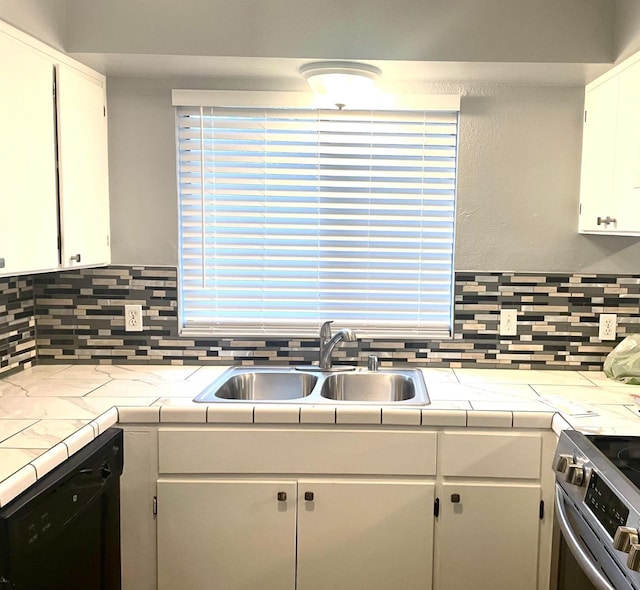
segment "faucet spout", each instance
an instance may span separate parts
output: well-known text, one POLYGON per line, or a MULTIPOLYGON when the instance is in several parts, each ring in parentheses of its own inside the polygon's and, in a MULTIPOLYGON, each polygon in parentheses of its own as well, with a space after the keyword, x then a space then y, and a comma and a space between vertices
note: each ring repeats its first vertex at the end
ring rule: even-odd
POLYGON ((346 328, 341 329, 332 336, 331 333, 331 321, 327 321, 322 326, 320 332, 320 354, 319 365, 320 369, 327 370, 332 369, 332 363, 331 356, 334 349, 339 342, 344 341, 357 341, 356 333, 353 330, 346 328))

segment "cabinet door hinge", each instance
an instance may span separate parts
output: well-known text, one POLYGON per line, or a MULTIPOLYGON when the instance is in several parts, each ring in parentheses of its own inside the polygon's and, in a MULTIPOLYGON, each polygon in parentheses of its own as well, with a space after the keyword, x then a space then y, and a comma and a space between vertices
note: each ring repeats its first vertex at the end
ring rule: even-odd
POLYGON ((544 518, 544 502, 545 501, 541 500, 539 506, 539 516, 540 520, 543 520, 544 518))
POLYGON ((158 508, 157 496, 154 496, 153 499, 152 503, 152 507, 153 515, 156 516, 157 516, 158 508))
POLYGON ((106 117, 106 106, 103 106, 103 117, 106 117))
POLYGON ((584 113, 584 123, 588 122, 587 121, 587 110, 585 110, 584 113))
POLYGON ((434 516, 437 517, 439 516, 440 506, 440 502, 439 498, 435 498, 434 505, 434 516))
POLYGON ((57 237, 57 247, 58 251, 61 251, 62 247, 62 242, 60 234, 57 237))

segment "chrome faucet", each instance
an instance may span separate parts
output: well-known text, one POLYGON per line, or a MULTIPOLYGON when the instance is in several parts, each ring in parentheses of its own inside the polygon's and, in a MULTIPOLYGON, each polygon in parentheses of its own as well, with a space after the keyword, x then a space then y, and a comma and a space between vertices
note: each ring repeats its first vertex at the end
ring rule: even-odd
POLYGON ((331 356, 334 349, 337 344, 342 341, 354 341, 357 339, 356 334, 353 330, 346 328, 340 330, 332 336, 331 331, 331 325, 332 321, 328 321, 322 324, 320 331, 320 351, 319 366, 321 370, 328 370, 332 368, 331 356))

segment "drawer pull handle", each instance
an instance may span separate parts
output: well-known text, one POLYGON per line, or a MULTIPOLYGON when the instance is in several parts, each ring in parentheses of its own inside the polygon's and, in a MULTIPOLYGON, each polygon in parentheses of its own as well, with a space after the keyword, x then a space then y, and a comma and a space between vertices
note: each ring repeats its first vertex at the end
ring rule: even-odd
POLYGON ((461 502, 461 498, 459 494, 455 493, 453 494, 451 494, 451 502, 454 503, 459 503, 461 502))
POLYGON ((277 498, 279 502, 285 502, 287 499, 287 493, 282 491, 277 493, 277 498))
POLYGON ((305 501, 314 501, 314 493, 312 492, 306 492, 305 491, 304 496, 305 501))

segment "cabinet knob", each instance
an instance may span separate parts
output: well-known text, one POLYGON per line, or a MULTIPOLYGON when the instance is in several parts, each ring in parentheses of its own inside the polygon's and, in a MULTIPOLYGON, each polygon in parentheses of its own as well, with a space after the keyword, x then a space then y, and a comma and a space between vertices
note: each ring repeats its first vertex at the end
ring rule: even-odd
POLYGON ((597 217, 597 225, 603 225, 607 226, 612 223, 617 223, 617 220, 614 218, 612 218, 609 216, 605 217, 597 217))
POLYGON ((454 493, 455 494, 451 494, 451 502, 454 503, 460 503, 461 501, 461 499, 460 494, 454 493))
POLYGON ((313 501, 314 499, 314 493, 312 492, 305 492, 304 495, 304 499, 307 501, 313 501))
POLYGON ((81 254, 77 254, 71 257, 71 261, 74 262, 80 263, 81 261, 81 254))
POLYGON ((279 502, 285 502, 287 499, 287 493, 282 491, 277 493, 277 498, 279 502))
POLYGON ((632 527, 619 526, 615 533, 613 545, 615 549, 629 553, 632 545, 637 545, 639 541, 638 536, 638 531, 632 527))

